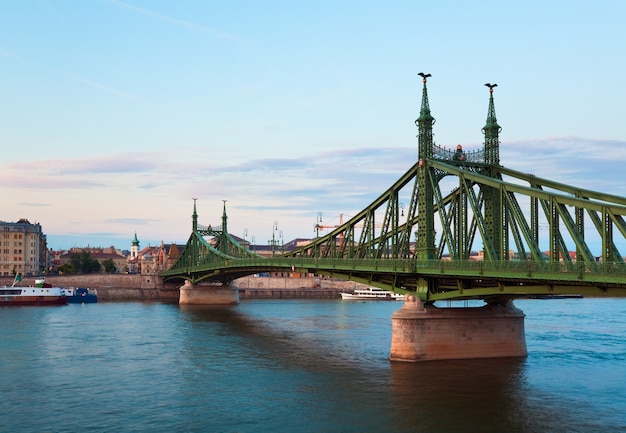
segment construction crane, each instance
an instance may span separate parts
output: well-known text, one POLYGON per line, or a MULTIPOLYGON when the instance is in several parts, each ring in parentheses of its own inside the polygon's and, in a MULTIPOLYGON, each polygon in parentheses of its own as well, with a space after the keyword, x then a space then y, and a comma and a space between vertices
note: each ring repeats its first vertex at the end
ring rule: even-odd
POLYGON ((343 214, 340 214, 340 221, 339 225, 322 225, 322 214, 323 213, 319 212, 318 213, 317 221, 314 227, 314 231, 316 232, 316 237, 319 237, 319 231, 325 229, 331 229, 340 227, 343 223, 343 214))
MULTIPOLYGON (((340 214, 340 220, 338 225, 322 225, 322 215, 320 211, 318 214, 318 219, 314 227, 314 231, 316 232, 316 237, 319 237, 319 231, 325 229, 332 229, 337 228, 343 225, 343 214, 340 214)), ((357 224, 353 226, 356 228, 363 228, 363 224, 357 224)), ((379 223, 374 225, 375 228, 382 228, 382 224, 379 223)), ((339 237, 343 239, 343 233, 340 233, 339 237)))

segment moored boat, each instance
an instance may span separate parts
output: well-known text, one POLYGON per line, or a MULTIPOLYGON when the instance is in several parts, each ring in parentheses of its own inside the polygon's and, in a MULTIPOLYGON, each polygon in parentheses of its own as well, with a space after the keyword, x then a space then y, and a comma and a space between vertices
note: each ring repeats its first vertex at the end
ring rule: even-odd
MULTIPOLYGON (((67 298, 67 303, 97 303, 98 299, 97 295, 97 291, 95 289, 81 288, 77 288, 72 287, 68 288, 60 288, 61 294, 67 298)), ((45 282, 44 278, 34 280, 37 287, 52 287, 51 285, 45 282)))
POLYGON ((98 298, 97 293, 95 289, 82 288, 63 288, 62 293, 67 297, 68 303, 98 303, 98 298))
POLYGON ((405 295, 384 290, 379 288, 373 287, 368 287, 363 289, 355 289, 352 293, 348 293, 342 292, 340 297, 344 300, 403 300, 405 295))
POLYGON ((53 305, 66 305, 68 301, 67 297, 62 292, 62 288, 58 287, 45 287, 41 286, 35 287, 31 286, 27 287, 15 287, 15 283, 21 281, 21 276, 16 276, 13 285, 9 287, 8 286, 0 287, 0 306, 28 306, 32 305, 36 306, 53 305))

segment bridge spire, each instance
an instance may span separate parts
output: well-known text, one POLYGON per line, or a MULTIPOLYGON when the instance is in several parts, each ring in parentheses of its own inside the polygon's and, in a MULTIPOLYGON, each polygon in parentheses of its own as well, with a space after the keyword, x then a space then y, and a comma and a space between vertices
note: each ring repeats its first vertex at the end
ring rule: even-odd
POLYGON ((423 83, 422 100, 420 115, 415 123, 419 130, 418 136, 418 147, 419 169, 417 175, 417 210, 416 255, 419 260, 429 260, 435 258, 434 201, 434 194, 431 179, 432 174, 428 162, 433 155, 433 136, 432 127, 435 122, 434 118, 431 114, 428 101, 427 86, 426 87, 427 79, 432 74, 418 73, 422 78, 423 83))
POLYGON ((422 76, 423 85, 421 109, 420 110, 420 115, 415 123, 419 130, 418 137, 418 158, 422 159, 432 157, 433 138, 432 127, 435 122, 434 118, 431 114, 429 104, 426 82, 428 77, 431 77, 431 74, 426 74, 421 71, 418 75, 422 76))
POLYGON ((228 200, 222 200, 223 202, 223 206, 222 225, 222 230, 224 234, 227 234, 228 233, 227 226, 227 222, 226 205, 226 201, 228 200))
MULTIPOLYGON (((502 211, 504 205, 501 193, 497 188, 482 186, 484 198, 484 216, 486 236, 495 247, 496 250, 492 252, 491 260, 503 260, 508 259, 508 243, 507 236, 504 234, 507 230, 507 220, 502 211)), ((496 168, 500 165, 499 154, 499 133, 501 129, 497 122, 493 97, 493 90, 498 84, 485 83, 485 86, 489 88, 489 105, 486 123, 482 130, 485 136, 484 145, 484 149, 486 168, 486 176, 495 177, 501 176, 496 168)))
POLYGON ((482 130, 485 136, 484 146, 485 156, 485 163, 492 165, 499 165, 500 162, 499 157, 499 133, 501 129, 497 122, 493 97, 493 89, 498 85, 496 84, 487 83, 485 84, 489 89, 489 94, 490 92, 488 113, 486 123, 482 130))
POLYGON ((193 208, 192 221, 192 228, 193 232, 197 231, 197 223, 198 217, 196 209, 196 204, 197 198, 193 198, 194 204, 193 208))

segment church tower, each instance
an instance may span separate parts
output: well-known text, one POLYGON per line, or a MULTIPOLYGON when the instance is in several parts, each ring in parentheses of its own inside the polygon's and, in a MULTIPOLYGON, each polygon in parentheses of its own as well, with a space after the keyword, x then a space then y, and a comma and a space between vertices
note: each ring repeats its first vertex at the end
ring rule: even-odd
POLYGON ((130 258, 132 259, 136 259, 138 258, 139 246, 140 246, 139 241, 138 242, 136 231, 135 233, 133 241, 132 239, 131 250, 131 254, 130 258))

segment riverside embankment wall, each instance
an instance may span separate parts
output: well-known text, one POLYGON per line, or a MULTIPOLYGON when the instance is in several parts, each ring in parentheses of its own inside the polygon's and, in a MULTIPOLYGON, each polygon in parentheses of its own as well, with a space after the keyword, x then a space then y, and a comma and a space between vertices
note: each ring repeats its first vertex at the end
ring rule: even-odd
MULTIPOLYGON (((151 275, 129 274, 88 274, 84 275, 53 275, 45 277, 45 281, 53 286, 66 287, 81 287, 97 289, 99 300, 177 300, 179 284, 163 283, 161 278, 151 275)), ((26 277, 16 285, 20 286, 35 285, 35 277, 26 277)), ((11 285, 14 279, 10 277, 0 277, 0 285, 11 285)))
MULTIPOLYGON (((45 281, 53 286, 68 287, 84 287, 98 290, 99 300, 106 301, 141 300, 166 301, 177 301, 182 283, 164 283, 158 276, 134 274, 89 274, 85 275, 55 275, 45 277, 45 281)), ((337 299, 342 291, 351 291, 363 285, 354 282, 335 280, 317 277, 303 278, 260 277, 250 276, 233 281, 231 285, 238 288, 240 299, 294 299, 298 298, 313 299, 337 299)), ((35 285, 35 278, 27 277, 16 285, 21 286, 35 285)), ((0 277, 0 285, 10 286, 13 282, 13 277, 0 277)))
POLYGON ((230 284, 239 289, 239 295, 240 299, 291 299, 299 298, 312 299, 332 299, 339 298, 342 291, 351 291, 357 288, 366 286, 353 282, 316 277, 304 278, 299 278, 261 277, 249 276, 234 281, 230 284))

